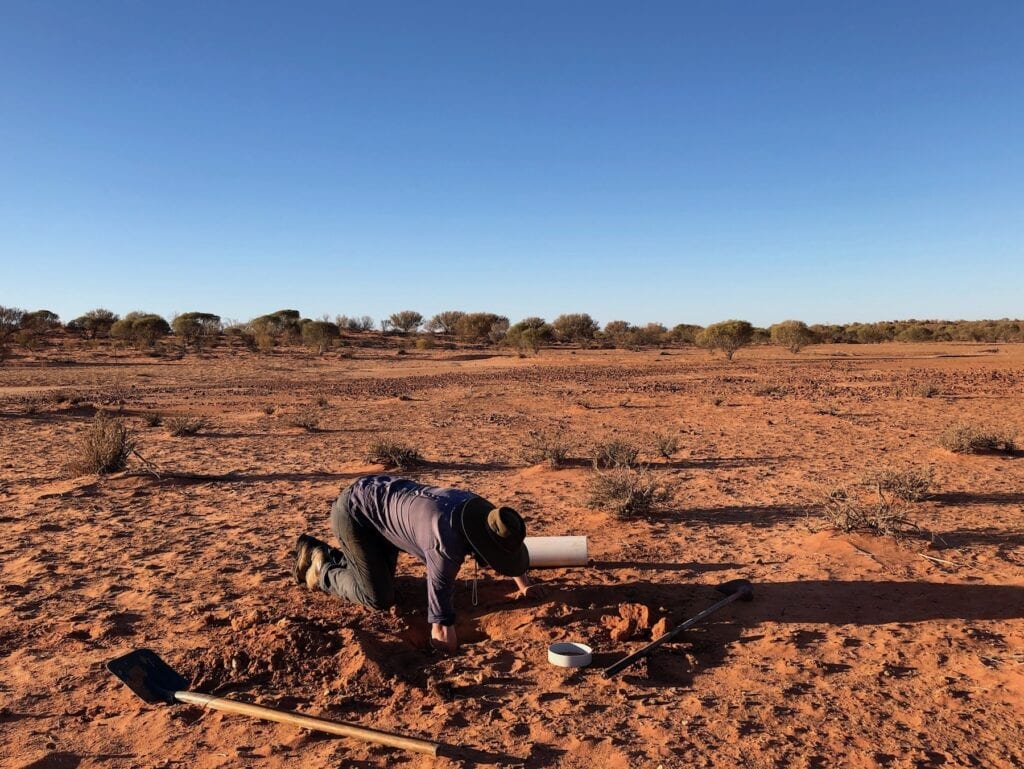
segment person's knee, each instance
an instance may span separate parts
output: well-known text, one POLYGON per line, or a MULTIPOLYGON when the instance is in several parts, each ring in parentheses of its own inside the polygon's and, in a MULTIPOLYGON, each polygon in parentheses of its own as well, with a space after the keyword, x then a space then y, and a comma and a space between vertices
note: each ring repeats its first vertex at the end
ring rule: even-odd
POLYGON ((363 605, 369 608, 380 611, 384 611, 389 609, 395 605, 395 598, 393 590, 372 590, 366 592, 363 597, 363 605))

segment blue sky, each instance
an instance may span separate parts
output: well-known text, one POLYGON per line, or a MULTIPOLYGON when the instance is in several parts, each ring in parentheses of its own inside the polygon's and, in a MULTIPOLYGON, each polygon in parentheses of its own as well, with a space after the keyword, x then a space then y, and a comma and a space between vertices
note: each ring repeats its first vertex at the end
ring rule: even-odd
POLYGON ((287 306, 303 312, 383 316, 397 310, 490 310, 513 318, 584 310, 600 320, 706 323, 737 316, 762 325, 793 316, 810 322, 1024 316, 1024 3, 1014 2, 579 2, 450 3, 64 2, 0 2, 0 304, 52 309, 67 319, 95 306, 161 312, 208 311, 239 320, 287 306))

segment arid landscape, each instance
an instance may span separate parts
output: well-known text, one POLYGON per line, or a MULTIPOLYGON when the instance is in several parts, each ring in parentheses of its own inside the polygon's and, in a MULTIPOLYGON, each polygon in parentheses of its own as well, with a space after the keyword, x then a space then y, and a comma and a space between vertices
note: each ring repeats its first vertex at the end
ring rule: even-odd
POLYGON ((81 767, 377 766, 676 767, 1020 767, 1024 765, 1024 465, 1020 452, 954 453, 940 446, 941 433, 958 422, 1024 434, 1024 345, 953 343, 812 346, 795 355, 775 346, 742 350, 731 363, 702 349, 546 350, 537 356, 462 350, 366 350, 317 356, 298 349, 261 356, 224 348, 171 361, 82 343, 72 353, 27 355, 0 368, 0 592, 0 764, 21 769, 81 767), (485 576, 475 608, 467 586, 458 595, 460 652, 448 657, 428 649, 422 569, 409 558, 399 560, 399 605, 391 613, 374 613, 298 587, 290 575, 293 540, 303 530, 328 538, 327 510, 339 490, 361 474, 385 470, 367 460, 368 445, 386 436, 419 450, 424 462, 404 473, 429 483, 467 487, 523 513, 531 535, 585 534, 590 540, 590 566, 536 572, 549 588, 544 597, 516 600, 512 581, 485 576), (105 661, 139 646, 153 648, 200 690, 442 742, 446 753, 437 759, 182 705, 146 705, 104 669, 105 661), (822 514, 830 489, 855 486, 874 472, 930 467, 930 485, 902 536, 837 531, 822 514), (631 444, 670 498, 649 512, 624 519, 587 502, 595 447, 615 441, 631 444), (77 476, 66 468, 99 409, 125 420, 137 443, 126 472, 77 476), (733 604, 613 680, 602 679, 600 669, 651 639, 653 625, 673 626, 716 600, 715 585, 740 576, 754 582, 755 601, 733 604), (596 650, 592 667, 572 672, 547 664, 546 647, 558 639, 585 642, 596 650), (524 449, 538 432, 561 435, 569 456, 560 468, 531 461, 524 449), (195 434, 172 437, 166 424, 176 416, 207 420, 195 434), (668 458, 655 449, 655 435, 679 438, 668 458))

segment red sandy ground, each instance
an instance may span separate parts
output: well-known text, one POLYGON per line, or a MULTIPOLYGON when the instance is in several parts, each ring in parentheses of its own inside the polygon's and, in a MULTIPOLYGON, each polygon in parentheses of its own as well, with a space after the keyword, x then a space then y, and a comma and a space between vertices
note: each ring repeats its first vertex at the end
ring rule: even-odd
POLYGON ((545 352, 538 358, 458 352, 359 352, 354 359, 283 352, 260 358, 231 350, 173 361, 87 349, 10 362, 0 370, 0 764, 7 767, 438 766, 619 767, 1024 767, 1024 460, 1018 455, 955 455, 938 447, 938 433, 957 420, 1015 428, 1024 436, 1024 349, 1014 345, 818 346, 795 355, 772 349, 743 350, 733 364, 695 350, 545 352), (511 581, 485 578, 477 608, 460 592, 462 652, 448 659, 425 649, 424 589, 419 566, 400 560, 400 605, 393 613, 376 614, 297 587, 288 575, 293 538, 303 530, 327 536, 326 510, 341 486, 378 467, 364 461, 367 443, 385 432, 418 447, 430 463, 411 475, 431 483, 464 486, 523 511, 533 535, 587 534, 593 565, 540 573, 553 589, 544 600, 514 601, 511 581), (153 648, 203 690, 472 748, 460 758, 430 758, 185 706, 147 706, 103 669, 104 661, 140 645, 153 648), (620 437, 641 445, 654 471, 677 487, 668 510, 623 524, 583 503, 590 469, 580 461, 560 471, 523 463, 520 448, 529 429, 564 425, 582 460, 597 442, 620 437), (820 489, 912 462, 934 468, 934 494, 914 515, 941 540, 832 534, 819 517, 820 489), (740 575, 756 582, 756 601, 734 605, 613 681, 602 680, 599 669, 651 637, 612 643, 606 619, 631 602, 675 624, 715 600, 714 585, 740 575), (69 448, 101 404, 121 410, 160 476, 134 470, 104 478, 67 476, 69 448), (547 665, 546 646, 564 638, 595 647, 595 666, 573 673, 547 665), (212 425, 197 436, 174 438, 141 418, 152 411, 208 415, 212 425), (289 427, 287 413, 323 398, 320 431, 289 427), (683 447, 670 462, 654 458, 650 434, 676 431, 683 447), (934 398, 913 395, 924 381, 939 388, 934 398))

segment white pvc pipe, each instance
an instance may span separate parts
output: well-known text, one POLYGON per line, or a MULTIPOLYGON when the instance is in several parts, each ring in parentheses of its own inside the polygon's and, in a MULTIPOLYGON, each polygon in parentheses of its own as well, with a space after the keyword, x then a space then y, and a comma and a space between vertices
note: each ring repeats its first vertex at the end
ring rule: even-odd
POLYGON ((581 566, 587 565, 588 559, 587 536, 555 536, 553 537, 525 537, 524 542, 529 554, 530 566, 544 568, 548 567, 581 566))

